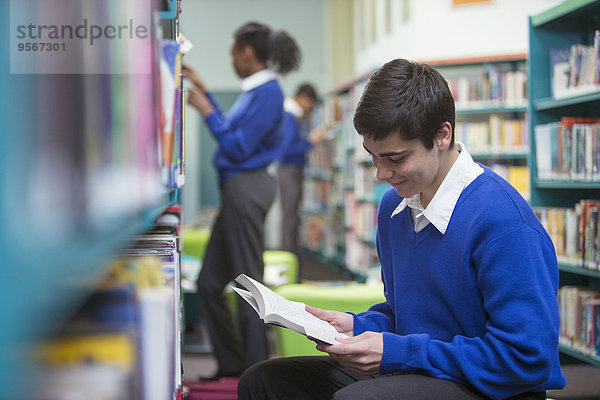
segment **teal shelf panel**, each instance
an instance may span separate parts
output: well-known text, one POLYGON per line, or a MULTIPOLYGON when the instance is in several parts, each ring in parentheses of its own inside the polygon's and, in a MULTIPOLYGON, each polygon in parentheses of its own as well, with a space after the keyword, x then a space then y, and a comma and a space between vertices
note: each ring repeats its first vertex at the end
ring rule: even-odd
POLYGON ((473 153, 471 154, 474 159, 499 160, 513 160, 526 159, 530 156, 528 152, 511 152, 501 153, 483 152, 481 153, 473 153))
POLYGON ((534 27, 538 27, 547 23, 552 22, 574 13, 580 13, 584 12, 586 7, 594 6, 594 3, 597 3, 597 0, 569 0, 532 17, 531 22, 534 27))
POLYGON ((169 6, 169 10, 159 12, 159 18, 164 19, 175 19, 177 16, 177 7, 176 0, 170 0, 169 6))
POLYGON ((525 104, 521 106, 513 106, 515 107, 507 106, 501 106, 479 107, 461 107, 456 109, 456 114, 459 115, 484 114, 507 113, 521 113, 527 111, 527 107, 525 104))
POLYGON ((323 171, 307 170, 305 170, 304 174, 304 178, 310 180, 324 181, 328 181, 331 180, 331 174, 328 173, 323 171))
POLYGON ((582 276, 585 276, 600 279, 600 271, 588 269, 568 264, 563 262, 559 262, 559 270, 565 272, 582 276))
POLYGON ((376 242, 375 238, 367 238, 361 237, 359 238, 361 242, 369 246, 376 247, 376 242))
POLYGON ((559 351, 570 356, 585 362, 596 366, 600 366, 600 357, 596 356, 590 356, 586 355, 571 347, 563 344, 559 344, 559 351))
POLYGON ((327 209, 323 206, 324 207, 302 208, 302 212, 303 214, 321 216, 325 215, 327 213, 327 209))
POLYGON ((550 110, 573 105, 587 103, 600 100, 600 87, 593 92, 556 99, 557 98, 547 98, 536 100, 534 103, 534 110, 539 111, 550 110))
POLYGON ((169 206, 173 206, 179 203, 181 203, 181 191, 178 187, 174 189, 169 192, 168 198, 169 196, 168 204, 169 206))
POLYGON ((548 180, 534 179, 534 187, 542 189, 600 189, 600 181, 552 181, 548 180))
POLYGON ((375 197, 374 193, 372 196, 367 197, 367 196, 358 198, 355 200, 359 203, 368 204, 378 205, 379 203, 379 199, 375 198, 375 197))

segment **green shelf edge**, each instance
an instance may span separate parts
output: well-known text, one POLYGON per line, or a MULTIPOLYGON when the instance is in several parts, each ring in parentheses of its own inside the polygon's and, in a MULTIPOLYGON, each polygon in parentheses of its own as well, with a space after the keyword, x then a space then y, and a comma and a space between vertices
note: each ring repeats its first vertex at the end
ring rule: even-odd
POLYGON ((506 107, 500 106, 496 107, 492 107, 472 108, 468 107, 460 108, 456 108, 456 115, 484 114, 505 113, 519 113, 527 111, 527 105, 522 105, 524 106, 506 107))
POLYGON ((531 17, 531 23, 534 27, 538 27, 544 24, 560 18, 580 9, 585 6, 590 5, 596 2, 596 0, 571 0, 560 4, 556 6, 538 14, 531 17))
POLYGON ((586 362, 593 365, 600 367, 600 357, 595 357, 586 355, 571 347, 563 344, 559 344, 559 351, 570 356, 586 362))
POLYGON ((559 262, 559 269, 560 271, 574 274, 584 276, 600 279, 600 271, 596 270, 593 270, 581 267, 568 264, 564 262, 559 262))
POLYGON ((600 87, 598 91, 584 94, 571 96, 559 99, 551 98, 545 98, 534 101, 534 109, 537 111, 541 111, 554 109, 567 106, 600 100, 600 87))
POLYGON ((535 187, 541 189, 600 189, 600 181, 562 181, 544 180, 535 178, 534 183, 535 187))

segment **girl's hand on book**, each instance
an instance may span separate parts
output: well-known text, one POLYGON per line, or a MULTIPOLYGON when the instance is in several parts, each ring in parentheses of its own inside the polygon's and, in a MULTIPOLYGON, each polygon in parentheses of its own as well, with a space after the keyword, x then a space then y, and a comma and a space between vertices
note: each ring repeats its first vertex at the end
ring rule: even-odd
POLYGON ((354 372, 364 375, 373 375, 379 373, 383 352, 383 333, 367 331, 357 336, 346 339, 338 339, 341 344, 331 345, 322 342, 317 345, 318 350, 329 353, 339 364, 354 372))
POLYGON ((337 311, 329 310, 324 310, 306 305, 306 311, 320 319, 325 321, 332 325, 337 331, 351 337, 353 336, 353 316, 350 314, 337 311))

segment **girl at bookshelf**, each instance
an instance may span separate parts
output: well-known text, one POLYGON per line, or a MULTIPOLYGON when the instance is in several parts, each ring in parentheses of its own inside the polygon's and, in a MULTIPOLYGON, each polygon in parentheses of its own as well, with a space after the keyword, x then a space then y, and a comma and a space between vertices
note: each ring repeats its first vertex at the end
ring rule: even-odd
POLYGON ((243 301, 238 301, 238 330, 224 292, 226 285, 242 272, 259 282, 263 279, 264 225, 265 217, 275 197, 277 181, 267 171, 267 167, 275 160, 283 134, 283 93, 277 81, 278 74, 285 74, 297 68, 300 61, 300 52, 295 40, 283 31, 275 31, 260 23, 250 22, 235 30, 231 52, 234 70, 241 79, 242 92, 228 113, 224 114, 196 71, 188 65, 182 65, 183 76, 195 85, 189 92, 188 103, 201 113, 217 142, 217 148, 214 155, 214 165, 218 171, 221 200, 220 209, 214 223, 197 283, 203 315, 218 366, 217 375, 205 379, 239 376, 247 367, 268 357, 264 323, 257 318, 254 310, 243 301))
POLYGON ((314 87, 305 82, 298 87, 294 96, 285 99, 284 104, 285 113, 284 122, 284 137, 281 148, 281 152, 277 159, 278 165, 277 171, 282 211, 281 232, 282 240, 281 249, 298 254, 298 232, 300 220, 299 215, 300 204, 302 196, 303 174, 307 159, 307 155, 313 145, 321 141, 325 134, 325 130, 320 127, 310 130, 310 120, 311 112, 318 100, 317 93, 314 87))
POLYGON ((512 186, 488 168, 474 162, 464 145, 454 142, 455 111, 453 98, 444 77, 428 65, 397 59, 387 63, 371 76, 355 112, 354 125, 373 161, 378 179, 391 185, 380 202, 378 211, 377 248, 382 270, 386 301, 357 314, 306 307, 308 311, 350 337, 334 345, 317 342, 317 349, 330 355, 273 359, 256 364, 243 374, 238 385, 238 399, 441 399, 546 399, 546 390, 562 388, 565 384, 558 357, 559 314, 557 301, 558 269, 555 251, 551 240, 528 204, 512 186))

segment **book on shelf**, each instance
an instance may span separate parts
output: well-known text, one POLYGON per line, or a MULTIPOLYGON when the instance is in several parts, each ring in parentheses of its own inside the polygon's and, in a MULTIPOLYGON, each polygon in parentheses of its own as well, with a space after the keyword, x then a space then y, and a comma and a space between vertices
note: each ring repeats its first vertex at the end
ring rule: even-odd
POLYGON ((503 104, 513 106, 524 106, 527 100, 526 81, 526 73, 522 68, 514 65, 501 63, 497 65, 488 65, 480 71, 457 72, 440 68, 440 72, 445 76, 456 103, 457 109, 466 108, 478 108, 495 106, 503 104))
POLYGON ((570 48, 554 48, 549 50, 550 69, 551 91, 551 96, 556 96, 564 93, 564 91, 569 87, 569 73, 570 69, 569 64, 570 52, 570 48))
POLYGON ((540 179, 588 181, 596 181, 600 179, 600 136, 598 132, 600 125, 600 119, 592 118, 568 117, 562 117, 561 121, 544 124, 536 125, 534 129, 537 175, 540 179))
POLYGON ((163 171, 162 181, 168 189, 180 187, 184 184, 184 138, 183 111, 185 102, 183 96, 181 84, 181 57, 180 46, 175 40, 163 39, 160 48, 161 54, 159 68, 160 85, 159 90, 160 152, 160 165, 163 171))
POLYGON ((581 267, 587 269, 598 270, 600 266, 600 248, 599 211, 600 201, 592 199, 581 199, 574 208, 552 207, 535 207, 534 210, 553 242, 558 258, 564 263, 581 267))
POLYGON ((464 143, 472 155, 492 153, 500 155, 504 154, 525 153, 529 150, 527 123, 526 118, 516 119, 508 119, 495 114, 490 114, 487 121, 457 121, 456 126, 456 141, 464 143))
POLYGON ((568 47, 564 48, 549 48, 551 95, 556 98, 559 98, 579 93, 583 93, 589 90, 597 90, 597 87, 600 83, 600 31, 595 30, 592 40, 592 44, 588 45, 581 43, 575 43, 568 47))
POLYGON ((266 323, 281 326, 295 331, 307 336, 330 344, 334 344, 338 343, 336 338, 346 338, 347 336, 338 332, 331 324, 316 317, 305 310, 306 305, 302 303, 288 300, 260 283, 244 274, 241 274, 234 280, 239 284, 248 290, 233 287, 234 291, 244 299, 257 313, 262 320, 266 323))
POLYGON ((570 347, 588 356, 600 356, 600 291, 581 286, 563 285, 558 292, 558 297, 560 312, 562 316, 559 327, 560 331, 560 335, 559 339, 562 344, 570 347))

